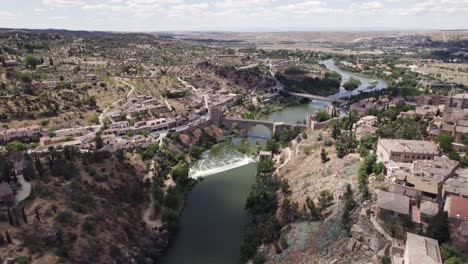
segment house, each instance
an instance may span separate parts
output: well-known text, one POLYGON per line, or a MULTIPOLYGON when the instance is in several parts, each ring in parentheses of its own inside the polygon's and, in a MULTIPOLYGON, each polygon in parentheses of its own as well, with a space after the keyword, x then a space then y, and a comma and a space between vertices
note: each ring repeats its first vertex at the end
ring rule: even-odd
POLYGON ((268 158, 272 158, 273 156, 273 155, 272 151, 260 151, 259 154, 258 158, 260 162, 261 161, 264 160, 268 158))
POLYGON ((129 127, 129 122, 127 121, 122 121, 118 122, 114 122, 110 124, 110 129, 125 128, 129 127))
POLYGON ((450 231, 451 241, 456 245, 465 250, 468 250, 468 172, 467 168, 462 170, 458 170, 456 176, 446 181, 443 186, 443 194, 445 198, 445 203, 444 210, 448 213, 450 224, 450 231))
POLYGON ((7 60, 4 62, 4 66, 7 67, 15 67, 19 65, 18 61, 14 60, 7 60))
POLYGON ((443 184, 447 179, 453 175, 458 165, 458 161, 451 160, 445 157, 435 157, 434 160, 421 160, 413 161, 412 166, 398 170, 394 173, 395 179, 395 192, 414 198, 418 196, 427 201, 436 202, 442 200, 442 190, 443 184))
POLYGON ((14 197, 14 193, 9 184, 5 182, 1 183, 0 184, 0 204, 7 204, 13 201, 14 197))
POLYGON ((57 137, 75 137, 82 136, 93 130, 93 127, 83 126, 79 126, 81 127, 76 127, 63 129, 55 131, 56 138, 57 137))
POLYGON ((422 106, 418 106, 414 109, 416 110, 412 110, 405 112, 401 112, 400 115, 402 117, 413 117, 413 118, 418 116, 420 117, 424 117, 435 116, 439 110, 440 111, 441 111, 438 106, 435 106, 426 105, 422 106))
POLYGON ((379 210, 383 209, 391 212, 396 217, 400 215, 410 215, 410 201, 409 197, 396 193, 380 190, 376 190, 377 198, 377 206, 379 210))
POLYGON ((443 264, 439 246, 438 241, 434 239, 418 235, 411 233, 407 233, 407 237, 405 247, 403 259, 403 264, 422 264, 420 263, 429 264, 443 264))
POLYGON ((43 81, 39 82, 34 82, 32 83, 32 87, 35 89, 51 89, 55 88, 59 86, 61 82, 59 81, 43 81))
POLYGON ((360 126, 356 128, 355 133, 357 140, 361 140, 364 137, 370 135, 375 135, 378 129, 377 127, 369 126, 360 126))
POLYGON ((432 160, 435 156, 439 156, 439 150, 436 144, 430 141, 416 140, 385 139, 379 139, 378 141, 376 154, 379 161, 387 164, 390 160, 396 162, 410 163, 416 160, 432 160))
POLYGON ((40 138, 40 145, 43 146, 47 146, 54 145, 65 142, 74 140, 73 139, 73 138, 63 136, 55 137, 51 137, 45 136, 40 138))
POLYGON ((85 76, 85 80, 86 82, 95 83, 99 80, 99 77, 97 75, 93 74, 86 74, 85 76))
POLYGON ((447 97, 442 95, 430 94, 429 95, 417 96, 415 99, 417 105, 420 106, 428 105, 433 106, 445 105, 447 100, 447 97))
POLYGON ((468 137, 466 137, 466 133, 468 133, 468 94, 465 93, 461 94, 453 95, 453 90, 449 95, 446 102, 444 109, 442 113, 442 120, 438 126, 437 129, 433 129, 430 133, 435 135, 440 133, 452 135, 455 143, 459 143, 465 144, 465 142, 468 142, 468 137))
POLYGON ((28 126, 30 127, 16 128, 0 130, 0 142, 7 142, 20 139, 29 139, 33 137, 34 136, 38 136, 42 133, 39 126, 28 126))
POLYGON ((135 116, 139 114, 152 113, 163 113, 168 111, 169 110, 166 105, 146 105, 136 108, 131 108, 126 112, 132 116, 135 116))

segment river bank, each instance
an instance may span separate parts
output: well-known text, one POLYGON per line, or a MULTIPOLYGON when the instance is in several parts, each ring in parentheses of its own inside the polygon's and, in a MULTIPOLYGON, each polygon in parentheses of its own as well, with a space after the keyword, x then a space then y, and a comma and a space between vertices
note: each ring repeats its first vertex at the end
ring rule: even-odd
MULTIPOLYGON (((253 240, 258 231, 252 231, 251 227, 273 218, 271 213, 279 208, 302 205, 304 201, 296 198, 284 199, 289 189, 287 181, 282 188, 283 196, 278 199, 267 214, 252 222, 252 218, 247 217, 247 212, 244 208, 246 200, 251 215, 256 215, 249 203, 265 182, 259 181, 257 167, 260 165, 255 162, 254 156, 265 142, 272 137, 270 130, 262 125, 257 125, 249 130, 244 140, 234 136, 228 140, 222 138, 223 143, 211 147, 200 155, 199 159, 191 168, 189 174, 191 178, 203 178, 191 190, 187 196, 184 208, 178 222, 179 229, 166 253, 162 263, 166 264, 181 263, 234 263, 254 257, 258 245, 258 240, 253 240), (245 243, 242 247, 243 254, 239 255, 239 249, 245 238, 256 242, 247 246, 249 254, 245 254, 245 243)), ((316 112, 330 103, 314 100, 306 103, 277 107, 268 107, 277 111, 261 111, 262 107, 258 106, 248 111, 255 112, 253 118, 267 121, 291 123, 304 122, 308 113, 316 112)), ((297 157, 301 156, 305 146, 314 150, 314 146, 308 146, 305 139, 300 136, 292 141, 291 147, 286 147, 280 155, 276 156, 276 173, 281 177, 293 170, 292 166, 301 167, 302 171, 308 171, 315 168, 324 169, 321 165, 314 162, 297 164, 297 157)), ((272 236, 267 242, 278 242, 272 247, 276 250, 284 244, 276 234, 280 233, 275 228, 286 225, 278 223, 268 229, 272 236)), ((284 181, 278 180, 267 183, 273 189, 263 190, 271 194, 284 181)), ((296 185, 293 181, 292 193, 296 193, 296 185)), ((230 115, 240 115, 235 111, 231 111, 230 115)), ((185 137, 185 141, 191 141, 190 137, 185 137)), ((264 172, 272 175, 273 171, 264 172)), ((287 215, 281 216, 290 220, 287 215)))
POLYGON ((388 88, 388 84, 384 80, 380 79, 375 79, 370 78, 351 72, 342 69, 336 64, 334 60, 330 59, 330 60, 321 61, 320 63, 324 66, 330 71, 337 72, 342 76, 340 88, 339 92, 329 97, 334 98, 341 98, 348 97, 359 94, 365 92, 373 92, 382 90, 388 88), (358 88, 352 91, 347 91, 343 85, 351 78, 358 79, 361 83, 358 88), (377 83, 374 88, 369 89, 369 87, 373 87, 372 81, 377 80, 377 83))

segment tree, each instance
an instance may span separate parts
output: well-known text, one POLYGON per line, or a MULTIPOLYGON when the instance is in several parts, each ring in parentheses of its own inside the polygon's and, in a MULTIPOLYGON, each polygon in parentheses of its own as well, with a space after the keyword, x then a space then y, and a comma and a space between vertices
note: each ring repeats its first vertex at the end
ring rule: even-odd
POLYGON ((317 121, 318 122, 323 122, 328 120, 332 117, 324 110, 319 110, 316 115, 317 121))
POLYGON ((91 124, 99 124, 99 118, 97 114, 95 113, 94 113, 88 118, 90 119, 88 119, 91 124))
POLYGON ((350 215, 355 205, 355 203, 353 197, 353 192, 350 184, 348 183, 346 186, 346 190, 342 197, 343 207, 343 213, 341 219, 342 225, 347 229, 351 228, 350 227, 351 218, 350 215))
POLYGON ((279 145, 277 141, 273 139, 268 139, 265 145, 264 149, 267 151, 271 151, 273 153, 277 153, 279 149, 279 145))
POLYGON ((32 55, 27 55, 24 59, 24 61, 26 65, 27 68, 31 67, 31 68, 35 69, 37 65, 38 65, 40 61, 35 57, 32 55))
POLYGON ((6 150, 10 152, 23 151, 27 149, 29 147, 26 144, 18 141, 11 141, 13 142, 9 142, 6 146, 6 150))
POLYGON ((322 148, 321 152, 320 156, 321 154, 321 159, 322 163, 325 163, 330 160, 329 159, 327 156, 327 153, 324 148, 322 148))
POLYGON ((436 215, 429 220, 428 226, 426 234, 429 237, 436 239, 441 243, 446 242, 450 240, 449 223, 448 213, 445 211, 439 211, 436 215))
POLYGON ((310 217, 314 220, 317 220, 319 217, 319 212, 313 200, 309 197, 307 197, 306 200, 306 205, 309 212, 310 217))
POLYGON ((338 158, 342 158, 348 154, 355 151, 356 148, 358 144, 358 142, 352 132, 347 132, 343 134, 337 139, 335 146, 337 153, 338 158))
POLYGON ((442 258, 444 263, 447 264, 460 264, 467 263, 463 261, 467 259, 468 259, 468 253, 464 252, 455 246, 448 243, 442 243, 440 247, 442 258))
POLYGON ((384 169, 385 166, 384 165, 382 162, 378 162, 380 163, 376 163, 374 164, 372 169, 375 174, 377 175, 382 173, 384 169))
POLYGON ((338 121, 336 120, 334 121, 332 121, 331 130, 331 135, 333 139, 338 139, 338 138, 341 134, 341 127, 338 121))
POLYGON ((173 167, 172 172, 172 176, 174 180, 175 181, 183 186, 185 186, 188 182, 189 169, 188 166, 184 160, 182 159, 181 161, 180 159, 176 166, 173 167))
POLYGON ((6 156, 0 153, 0 182, 10 182, 11 178, 13 175, 13 168, 11 164, 6 156))
POLYGON ((104 145, 104 142, 101 135, 101 131, 97 132, 94 140, 95 142, 95 149, 97 150, 101 149, 104 145))
POLYGON ((274 163, 271 157, 267 157, 265 158, 260 160, 257 164, 257 172, 260 173, 264 174, 273 172, 274 168, 274 163))
POLYGON ((55 137, 56 135, 55 129, 53 128, 48 128, 48 136, 51 137, 55 137))
POLYGON ((29 158, 28 160, 25 160, 25 166, 23 170, 23 175, 26 180, 31 180, 35 178, 36 174, 36 172, 32 162, 29 158))
POLYGON ((435 142, 437 142, 442 150, 447 153, 448 152, 450 151, 452 142, 453 142, 453 138, 451 135, 445 134, 440 134, 436 137, 435 142))
POLYGON ((339 72, 332 71, 328 71, 330 72, 326 72, 325 77, 327 79, 335 80, 341 82, 342 78, 341 74, 337 73, 339 72))
POLYGON ((320 210, 323 210, 327 208, 331 205, 334 198, 330 191, 328 190, 323 190, 319 193, 318 200, 320 210))
POLYGON ((351 91, 356 89, 363 83, 360 80, 352 77, 350 77, 348 81, 343 84, 343 86, 347 91, 351 91))

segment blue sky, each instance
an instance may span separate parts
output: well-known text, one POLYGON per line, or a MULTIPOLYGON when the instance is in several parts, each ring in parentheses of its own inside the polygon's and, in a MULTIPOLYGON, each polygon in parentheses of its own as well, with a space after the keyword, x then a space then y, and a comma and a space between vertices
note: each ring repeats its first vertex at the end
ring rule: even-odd
POLYGON ((205 31, 209 30, 228 31, 283 31, 306 30, 413 29, 457 29, 468 28, 468 0, 385 0, 367 1, 331 0, 327 1, 317 0, 0 0, 0 27, 27 28, 56 28, 78 30, 137 31, 205 31))

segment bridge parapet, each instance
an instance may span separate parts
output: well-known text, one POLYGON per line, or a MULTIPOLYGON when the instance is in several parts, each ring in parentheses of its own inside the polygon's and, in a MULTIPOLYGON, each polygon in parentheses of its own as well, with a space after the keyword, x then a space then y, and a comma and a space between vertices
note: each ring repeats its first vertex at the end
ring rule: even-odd
POLYGON ((246 136, 249 129, 257 125, 262 125, 266 127, 271 131, 272 135, 275 135, 281 132, 282 130, 287 129, 297 132, 305 129, 307 125, 299 124, 292 124, 280 122, 275 122, 260 120, 243 119, 227 118, 222 118, 221 123, 224 127, 226 129, 230 132, 234 130, 239 130, 242 136, 246 136))

